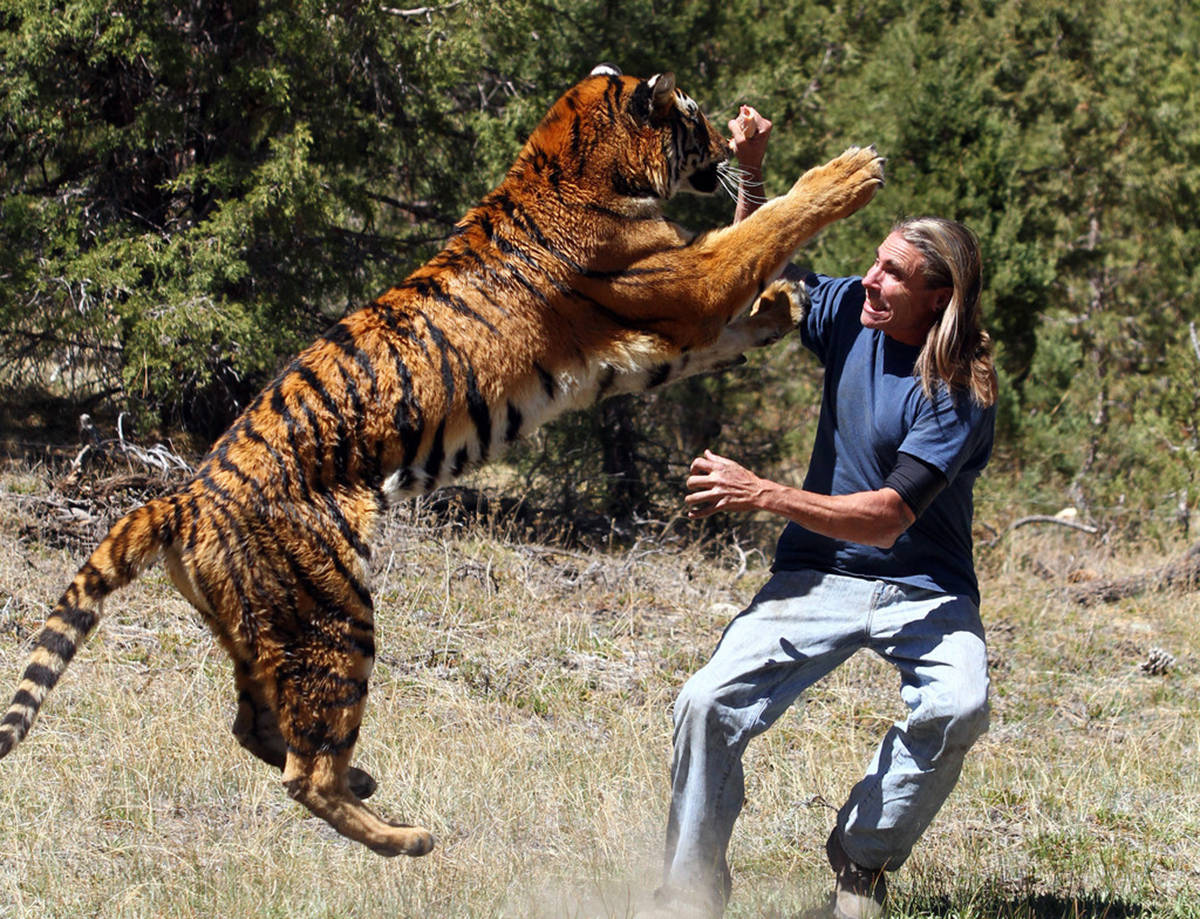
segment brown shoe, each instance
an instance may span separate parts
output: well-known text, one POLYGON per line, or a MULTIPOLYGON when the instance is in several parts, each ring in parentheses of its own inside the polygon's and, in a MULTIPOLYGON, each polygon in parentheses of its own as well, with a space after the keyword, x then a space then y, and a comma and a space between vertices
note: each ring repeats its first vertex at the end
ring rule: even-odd
POLYGON ((886 879, 883 871, 866 869, 854 863, 843 849, 839 832, 835 826, 826 844, 827 857, 835 875, 835 887, 832 919, 878 919, 883 916, 886 893, 886 879))

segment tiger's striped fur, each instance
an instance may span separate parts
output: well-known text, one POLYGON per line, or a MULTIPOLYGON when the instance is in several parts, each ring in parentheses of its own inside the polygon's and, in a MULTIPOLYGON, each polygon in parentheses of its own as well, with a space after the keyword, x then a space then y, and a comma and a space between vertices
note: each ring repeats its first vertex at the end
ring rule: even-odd
POLYGON ((502 183, 463 218, 442 252, 372 304, 340 321, 292 362, 224 434, 182 490, 137 509, 116 523, 68 587, 43 627, 0 731, 0 757, 25 736, 44 699, 97 621, 103 598, 161 559, 178 589, 203 616, 233 661, 238 707, 232 730, 243 747, 280 770, 289 793, 344 834, 385 855, 422 855, 434 845, 428 830, 384 821, 361 801, 376 787, 370 776, 350 766, 376 649, 367 568, 372 527, 389 502, 435 489, 567 409, 584 406, 608 394, 641 390, 733 361, 745 350, 774 340, 798 321, 784 286, 760 298, 799 245, 827 224, 865 205, 882 182, 881 160, 872 149, 854 149, 803 176, 792 189, 737 225, 694 237, 661 217, 661 203, 680 189, 712 193, 727 144, 668 73, 643 81, 603 69, 568 90, 535 130, 502 183))

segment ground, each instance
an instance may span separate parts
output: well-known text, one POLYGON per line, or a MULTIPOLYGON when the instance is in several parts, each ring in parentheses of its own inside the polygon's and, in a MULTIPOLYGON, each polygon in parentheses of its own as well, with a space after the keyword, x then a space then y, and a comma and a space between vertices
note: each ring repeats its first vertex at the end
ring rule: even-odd
MULTIPOLYGON (((380 651, 358 758, 381 782, 375 801, 384 812, 431 827, 439 847, 427 858, 384 860, 337 836, 287 798, 274 773, 240 749, 228 732, 234 700, 228 662, 159 570, 109 600, 107 617, 55 690, 29 737, 0 768, 0 916, 521 917, 628 917, 657 884, 670 752, 670 707, 681 682, 704 661, 725 624, 766 577, 764 554, 687 528, 649 526, 637 541, 600 549, 551 543, 505 520, 449 519, 413 503, 392 513, 377 541, 374 579, 380 651)), ((1113 577, 1161 562, 1161 546, 1114 556, 1085 533, 1032 526, 1005 533, 979 551, 993 684, 993 726, 969 757, 960 785, 893 886, 896 916, 1035 917, 1200 916, 1200 594, 1150 591, 1112 604, 1076 605, 1066 595, 1066 573, 1085 567, 1113 577), (1156 647, 1174 658, 1165 672, 1143 667, 1156 647)), ((730 849, 736 880, 730 917, 791 917, 824 895, 829 882, 821 850, 836 806, 859 775, 887 724, 903 715, 893 674, 869 655, 858 655, 747 751, 748 801, 730 849)), ((114 513, 156 484, 154 477, 116 487, 116 469, 64 486, 65 464, 38 467, 25 460, 0 469, 0 672, 15 687, 32 633, 114 513)))

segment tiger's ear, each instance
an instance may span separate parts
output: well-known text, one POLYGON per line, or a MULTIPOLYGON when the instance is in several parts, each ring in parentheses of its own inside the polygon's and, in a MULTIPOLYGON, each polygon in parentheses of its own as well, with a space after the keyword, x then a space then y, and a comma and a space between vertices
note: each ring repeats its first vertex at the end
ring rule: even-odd
POLYGON ((621 76, 622 72, 619 68, 606 62, 597 65, 590 71, 589 76, 607 75, 608 76, 621 76))
POLYGON ((675 78, 673 73, 667 72, 652 77, 639 83, 632 94, 627 107, 629 112, 639 123, 646 124, 653 122, 660 122, 665 119, 674 103, 675 78))
POLYGON ((655 116, 660 117, 664 116, 674 103, 675 76, 671 71, 652 76, 648 82, 651 91, 652 109, 655 116))

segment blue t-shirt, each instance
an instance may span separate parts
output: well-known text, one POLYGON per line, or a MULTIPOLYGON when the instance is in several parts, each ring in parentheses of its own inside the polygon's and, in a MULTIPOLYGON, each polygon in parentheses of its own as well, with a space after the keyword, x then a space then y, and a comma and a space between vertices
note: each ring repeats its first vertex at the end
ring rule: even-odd
POLYGON ((810 274, 806 280, 812 304, 801 330, 802 340, 826 368, 818 431, 804 489, 823 494, 839 495, 878 490, 894 467, 901 451, 941 470, 948 484, 889 550, 828 538, 789 522, 778 542, 774 570, 813 569, 884 580, 979 599, 972 549, 973 485, 988 461, 993 443, 995 407, 981 408, 965 393, 952 394, 947 387, 939 387, 931 401, 912 372, 920 349, 861 326, 860 315, 865 295, 860 278, 831 278, 810 274))

